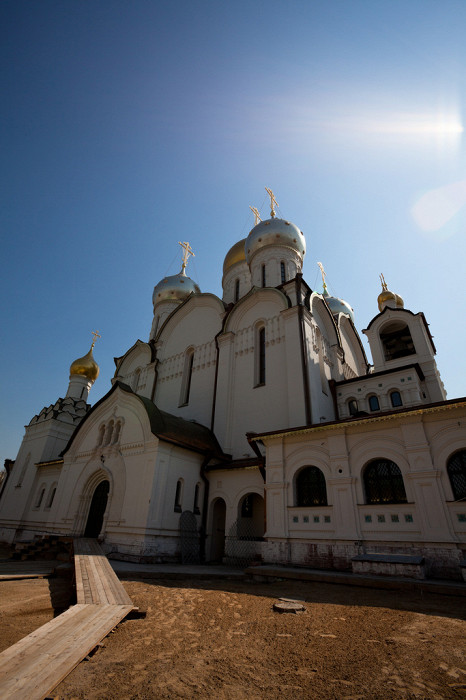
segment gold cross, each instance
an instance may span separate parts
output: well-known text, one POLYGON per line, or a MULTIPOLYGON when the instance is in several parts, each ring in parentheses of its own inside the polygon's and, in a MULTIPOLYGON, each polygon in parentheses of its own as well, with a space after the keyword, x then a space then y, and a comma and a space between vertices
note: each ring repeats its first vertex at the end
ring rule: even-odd
POLYGON ((275 206, 279 206, 274 194, 270 188, 265 187, 266 190, 270 198, 271 213, 271 217, 274 218, 275 216, 275 206))
POLYGON ((380 279, 383 291, 387 291, 388 289, 387 285, 385 281, 384 276, 381 272, 380 275, 380 279))
POLYGON ((321 262, 317 262, 317 264, 320 269, 322 277, 322 280, 324 293, 328 293, 327 286, 325 280, 326 274, 322 263, 321 262))
POLYGON ((97 332, 99 331, 94 331, 91 333, 93 337, 93 340, 91 348, 93 348, 95 344, 97 338, 101 338, 101 335, 97 332))
POLYGON ((251 210, 255 217, 255 227, 261 220, 261 218, 259 212, 256 207, 253 207, 249 206, 250 210, 251 210))
POLYGON ((191 254, 194 258, 194 254, 188 242, 179 242, 179 245, 183 248, 182 267, 181 274, 185 276, 186 276, 185 270, 186 268, 189 257, 191 254))

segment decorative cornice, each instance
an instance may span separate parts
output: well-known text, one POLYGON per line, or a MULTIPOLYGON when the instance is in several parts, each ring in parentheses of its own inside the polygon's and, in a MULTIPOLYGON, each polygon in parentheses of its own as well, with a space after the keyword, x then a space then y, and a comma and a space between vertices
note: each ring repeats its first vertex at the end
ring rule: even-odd
POLYGON ((407 418, 415 416, 421 416, 444 412, 459 408, 466 408, 466 399, 463 398, 427 407, 422 407, 387 413, 382 415, 372 417, 348 419, 329 423, 317 424, 312 426, 299 428, 291 428, 281 431, 272 431, 268 433, 258 434, 247 433, 248 440, 252 442, 263 441, 297 435, 304 435, 317 432, 322 432, 330 430, 344 430, 348 428, 399 420, 401 418, 407 418))

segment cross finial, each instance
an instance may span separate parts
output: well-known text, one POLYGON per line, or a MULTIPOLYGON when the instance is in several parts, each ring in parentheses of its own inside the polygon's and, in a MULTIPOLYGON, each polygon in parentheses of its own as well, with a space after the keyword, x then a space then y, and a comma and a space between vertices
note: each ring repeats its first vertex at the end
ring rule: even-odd
POLYGON ((279 206, 274 194, 270 188, 265 187, 266 190, 270 198, 271 213, 271 217, 274 218, 275 216, 275 206, 279 206))
POLYGON ((317 264, 320 269, 322 278, 323 288, 324 294, 328 294, 327 286, 325 280, 326 274, 322 263, 321 262, 317 262, 317 264))
POLYGON ((185 272, 188 260, 190 255, 194 257, 194 254, 188 242, 179 242, 179 244, 182 248, 183 250, 182 265, 181 274, 185 276, 186 276, 186 272, 185 272))
POLYGON ((91 344, 91 350, 95 345, 95 343, 97 338, 101 338, 101 336, 98 331, 94 331, 90 334, 93 336, 92 346, 91 344))
POLYGON ((384 276, 382 273, 379 274, 383 292, 384 291, 387 291, 388 289, 387 285, 385 281, 384 276))
POLYGON ((251 210, 255 217, 255 227, 261 220, 261 218, 259 212, 256 207, 253 207, 249 206, 250 210, 251 210))

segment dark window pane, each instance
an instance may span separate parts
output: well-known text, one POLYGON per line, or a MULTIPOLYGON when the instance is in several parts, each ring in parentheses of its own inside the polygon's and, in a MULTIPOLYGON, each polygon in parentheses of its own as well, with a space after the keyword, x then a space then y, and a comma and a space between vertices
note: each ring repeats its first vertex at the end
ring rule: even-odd
POLYGON ((400 469, 395 463, 384 459, 379 459, 372 462, 366 467, 363 478, 366 498, 366 503, 405 503, 407 500, 403 479, 400 469))
POLYGON ((403 405, 403 404, 400 393, 397 391, 393 391, 395 392, 391 392, 390 396, 391 400, 391 403, 393 407, 399 407, 403 405))
POLYGON ((300 471, 296 479, 296 505, 299 507, 304 507, 327 506, 327 498, 325 477, 320 469, 312 467, 306 467, 300 471))
POLYGON ((379 401, 377 396, 371 396, 369 399, 369 406, 371 411, 376 411, 380 410, 379 401))
POLYGON ((448 459, 447 469, 455 500, 466 499, 466 450, 461 450, 448 459))

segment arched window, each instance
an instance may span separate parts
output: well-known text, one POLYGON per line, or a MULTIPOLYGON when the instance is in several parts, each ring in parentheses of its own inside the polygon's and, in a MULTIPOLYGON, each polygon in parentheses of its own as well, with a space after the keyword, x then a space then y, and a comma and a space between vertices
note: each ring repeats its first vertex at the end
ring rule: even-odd
POLYGON ((262 264, 261 269, 261 281, 262 287, 266 287, 266 268, 265 264, 262 264))
POLYGON ((327 497, 325 477, 320 469, 314 466, 310 466, 302 469, 298 474, 296 480, 296 505, 299 507, 306 507, 327 506, 327 497))
POLYGON ((348 409, 351 416, 355 416, 357 414, 358 410, 358 405, 356 400, 351 398, 348 402, 348 409))
POLYGON ((236 279, 235 284, 235 289, 234 300, 236 303, 239 299, 240 289, 240 280, 238 279, 236 279))
POLYGON ((191 348, 186 351, 184 369, 183 374, 181 391, 180 400, 180 407, 189 403, 193 369, 194 355, 194 350, 195 349, 191 348))
POLYGON ((177 512, 182 512, 182 500, 183 484, 183 480, 179 479, 177 483, 176 490, 174 507, 174 511, 177 512))
POLYGON ((369 397, 369 405, 370 411, 379 411, 380 409, 379 401, 377 395, 373 395, 369 397))
POLYGON ((384 352, 385 360, 391 360, 415 354, 415 348, 409 328, 407 324, 399 320, 390 322, 383 327, 380 336, 384 352))
POLYGON ((101 425, 99 429, 99 432, 97 446, 103 445, 105 433, 105 425, 101 425))
POLYGON ((400 392, 396 391, 392 391, 390 394, 390 398, 392 406, 392 407, 396 408, 397 407, 401 407, 403 404, 400 392))
POLYGON ((46 505, 46 509, 50 509, 53 503, 57 488, 56 484, 53 484, 49 493, 49 496, 46 505))
POLYGON ((40 508, 41 505, 45 494, 45 487, 42 487, 38 495, 38 497, 35 504, 35 508, 40 508))
POLYGON ((456 500, 461 500, 466 499, 466 449, 457 452, 450 457, 447 463, 447 471, 450 481, 455 501, 456 500))
POLYGON ((117 443, 119 441, 121 433, 122 425, 122 424, 121 420, 119 420, 115 423, 115 427, 113 435, 113 443, 117 443))
POLYGON ((266 374, 266 348, 265 327, 263 326, 256 329, 255 367, 255 386, 260 386, 265 384, 266 374))
POLYGON ((280 264, 280 271, 281 283, 285 283, 286 281, 286 270, 284 261, 281 261, 280 264))
POLYGON ((199 501, 200 488, 200 484, 198 482, 195 487, 194 499, 193 510, 194 514, 200 514, 199 501))
POLYGON ((105 446, 110 444, 112 439, 114 424, 113 420, 111 420, 108 425, 106 431, 104 444, 105 446))
POLYGON ((377 459, 370 462, 364 470, 363 480, 365 493, 366 503, 371 504, 406 503, 407 499, 402 474, 398 466, 392 461, 385 459, 377 459))

